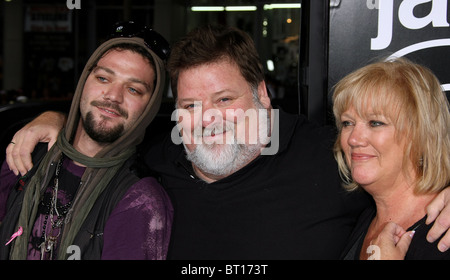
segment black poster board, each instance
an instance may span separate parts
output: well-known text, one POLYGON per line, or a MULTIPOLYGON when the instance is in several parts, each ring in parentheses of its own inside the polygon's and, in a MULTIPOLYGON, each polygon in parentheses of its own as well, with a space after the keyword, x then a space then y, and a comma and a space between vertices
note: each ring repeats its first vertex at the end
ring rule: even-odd
POLYGON ((328 105, 330 109, 332 88, 340 79, 352 71, 376 60, 384 59, 390 56, 405 57, 430 68, 440 80, 448 98, 450 98, 450 37, 449 0, 336 0, 330 2, 328 72, 328 105))

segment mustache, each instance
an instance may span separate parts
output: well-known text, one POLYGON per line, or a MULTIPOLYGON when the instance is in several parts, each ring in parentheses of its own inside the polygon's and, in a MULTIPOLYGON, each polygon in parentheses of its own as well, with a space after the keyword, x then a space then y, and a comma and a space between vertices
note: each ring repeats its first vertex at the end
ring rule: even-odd
POLYGON ((127 119, 128 117, 128 113, 117 104, 112 102, 95 100, 91 102, 92 107, 93 106, 100 107, 107 109, 110 109, 116 112, 122 116, 127 119))
POLYGON ((224 133, 228 131, 234 131, 235 129, 235 124, 226 122, 222 124, 216 124, 210 125, 200 130, 195 130, 194 128, 194 132, 193 135, 198 138, 212 136, 210 135, 224 133))

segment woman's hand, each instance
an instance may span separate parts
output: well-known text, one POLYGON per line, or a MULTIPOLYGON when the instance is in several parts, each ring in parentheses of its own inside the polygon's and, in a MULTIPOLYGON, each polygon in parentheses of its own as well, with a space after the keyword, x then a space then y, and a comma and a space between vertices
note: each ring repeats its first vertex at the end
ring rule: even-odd
POLYGON ((386 224, 384 228, 376 238, 372 240, 371 245, 367 249, 367 253, 370 254, 368 260, 403 260, 405 257, 412 240, 414 233, 413 231, 407 232, 400 226, 392 222, 386 224))

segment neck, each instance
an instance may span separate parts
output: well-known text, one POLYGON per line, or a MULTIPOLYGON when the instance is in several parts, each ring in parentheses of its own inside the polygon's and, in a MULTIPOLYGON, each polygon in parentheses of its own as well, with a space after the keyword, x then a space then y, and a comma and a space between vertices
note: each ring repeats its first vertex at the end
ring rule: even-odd
POLYGON ((220 176, 207 173, 204 172, 198 168, 197 167, 195 164, 192 164, 195 174, 202 180, 208 183, 212 183, 217 181, 228 176, 229 175, 224 175, 220 176))
POLYGON ((373 222, 376 229, 377 228, 382 229, 387 222, 394 222, 402 226, 405 230, 426 215, 426 206, 435 198, 436 194, 415 194, 413 186, 405 184, 403 187, 398 187, 388 193, 385 193, 372 195, 375 201, 377 209, 377 213, 373 222))
POLYGON ((195 173, 200 179, 208 183, 213 183, 217 181, 227 177, 236 171, 234 171, 232 173, 221 175, 217 175, 206 172, 197 167, 196 165, 192 163, 192 166, 195 173))
POLYGON ((78 125, 73 144, 74 148, 79 152, 85 155, 90 157, 94 157, 104 146, 95 141, 88 136, 82 126, 81 120, 78 125))

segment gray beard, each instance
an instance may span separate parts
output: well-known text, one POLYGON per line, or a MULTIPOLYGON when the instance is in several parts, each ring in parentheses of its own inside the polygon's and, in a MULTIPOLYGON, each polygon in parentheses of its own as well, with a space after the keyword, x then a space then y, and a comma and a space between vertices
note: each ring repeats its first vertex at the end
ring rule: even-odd
MULTIPOLYGON (((255 144, 239 144, 235 138, 234 143, 224 144, 198 144, 192 152, 185 145, 185 150, 187 154, 187 159, 191 161, 194 165, 202 171, 202 172, 217 176, 226 176, 231 174, 242 168, 255 158, 260 154, 265 145, 260 143, 268 143, 269 136, 267 136, 267 132, 261 126, 258 132, 259 136, 263 138, 255 144)), ((266 121, 270 128, 270 117, 268 116, 266 121)))
MULTIPOLYGON (((267 135, 270 127, 270 116, 267 116, 266 122, 267 126, 265 129, 261 126, 259 127, 258 134, 263 139, 255 144, 238 144, 235 138, 234 143, 224 144, 198 144, 192 152, 185 145, 185 150, 187 154, 187 159, 203 172, 209 174, 216 176, 227 176, 242 168, 255 158, 260 155, 261 151, 265 146, 263 143, 268 143, 270 136, 267 135)), ((253 93, 253 101, 257 109, 265 109, 257 97, 257 93, 253 93)), ((210 131, 215 130, 212 127, 210 131)), ((210 135, 209 131, 206 135, 210 135)))
POLYGON ((260 154, 260 150, 263 146, 257 144, 253 145, 237 144, 200 144, 191 152, 186 147, 187 159, 191 161, 198 168, 203 172, 206 173, 217 176, 223 176, 231 174, 235 172, 243 167, 260 154))

